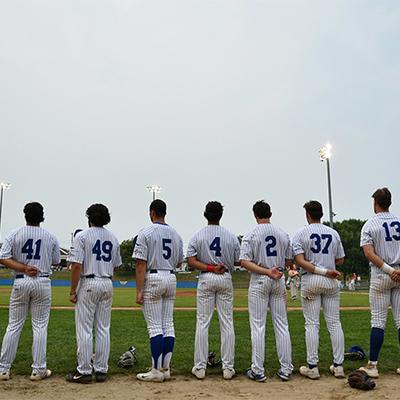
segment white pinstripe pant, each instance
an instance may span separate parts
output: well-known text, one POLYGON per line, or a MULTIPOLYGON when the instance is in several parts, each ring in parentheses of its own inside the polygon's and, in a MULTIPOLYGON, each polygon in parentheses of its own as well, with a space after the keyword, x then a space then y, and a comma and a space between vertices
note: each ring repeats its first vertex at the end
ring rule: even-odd
POLYGON ((216 306, 218 315, 221 334, 221 356, 223 369, 233 369, 234 365, 235 347, 235 337, 233 321, 233 288, 231 274, 227 273, 221 275, 212 273, 201 273, 199 279, 197 290, 197 317, 195 343, 194 366, 199 369, 206 369, 208 356, 208 332, 214 310, 216 306))
POLYGON ((369 294, 369 298, 371 313, 371 327, 379 328, 384 330, 386 326, 389 305, 391 306, 393 316, 397 329, 400 329, 400 283, 394 282, 387 273, 376 273, 371 276, 371 280, 369 294))
POLYGON ((25 321, 29 311, 31 312, 33 337, 32 353, 33 361, 32 366, 33 372, 42 373, 46 368, 47 331, 50 313, 51 299, 51 282, 49 278, 32 278, 27 277, 20 279, 15 279, 10 297, 9 318, 9 323, 5 334, 3 340, 0 358, 0 372, 9 371, 15 358, 21 332, 25 321))
POLYGON ((77 294, 77 301, 75 309, 75 323, 76 327, 78 370, 81 374, 93 374, 91 360, 93 352, 93 328, 95 333, 95 358, 93 368, 95 372, 107 373, 108 369, 108 362, 110 350, 110 328, 111 312, 113 289, 112 280, 107 278, 81 278, 77 294))
POLYGON ((173 310, 176 293, 176 276, 168 271, 159 271, 156 273, 147 273, 143 291, 143 312, 147 325, 148 333, 150 338, 155 336, 162 335, 165 337, 175 337, 173 317, 173 310))
POLYGON ((307 354, 307 362, 312 365, 317 365, 319 360, 318 356, 320 317, 320 310, 322 306, 328 330, 330 334, 332 345, 334 363, 342 364, 344 359, 344 336, 340 320, 340 314, 339 310, 340 304, 340 291, 338 285, 338 281, 324 276, 308 273, 302 276, 302 286, 301 293, 305 326, 307 354))
POLYGON ((251 368, 255 374, 264 374, 265 342, 265 329, 268 305, 270 309, 275 335, 277 352, 282 371, 287 374, 291 374, 293 369, 291 354, 291 340, 288 325, 286 303, 287 303, 285 281, 284 275, 280 280, 275 280, 263 275, 252 274, 251 277, 248 295, 250 325, 251 329, 252 353, 252 363, 251 368))

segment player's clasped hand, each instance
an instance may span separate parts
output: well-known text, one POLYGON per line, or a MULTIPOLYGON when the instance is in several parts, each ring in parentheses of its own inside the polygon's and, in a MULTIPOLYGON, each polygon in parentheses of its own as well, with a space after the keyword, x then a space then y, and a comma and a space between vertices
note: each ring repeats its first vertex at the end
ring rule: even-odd
POLYGON ((336 279, 340 277, 341 273, 339 271, 335 270, 327 270, 326 275, 326 277, 333 279, 336 279))
POLYGON ((393 281, 397 282, 400 282, 400 270, 399 269, 395 270, 392 274, 391 272, 390 277, 393 281))
POLYGON ((141 291, 137 291, 136 298, 136 303, 140 305, 143 305, 143 293, 141 291))
POLYGON ((24 273, 30 277, 34 277, 37 276, 38 270, 36 267, 32 266, 26 266, 25 272, 24 273))
POLYGON ((226 270, 225 266, 223 265, 225 264, 217 264, 215 267, 215 272, 213 273, 220 274, 224 274, 226 270))
POLYGON ((267 269, 269 277, 275 280, 279 280, 282 277, 283 273, 284 272, 280 271, 278 267, 274 267, 270 269, 267 269))

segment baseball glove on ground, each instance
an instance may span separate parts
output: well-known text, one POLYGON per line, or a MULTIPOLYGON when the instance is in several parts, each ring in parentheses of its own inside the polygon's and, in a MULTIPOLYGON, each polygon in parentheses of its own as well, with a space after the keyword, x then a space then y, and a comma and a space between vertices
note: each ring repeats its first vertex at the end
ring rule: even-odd
POLYGON ((355 370, 348 375, 348 382, 350 386, 350 387, 362 390, 370 390, 374 389, 376 385, 374 381, 369 377, 365 371, 359 370, 355 370))
POLYGON ((209 352, 207 364, 208 369, 209 368, 214 368, 221 367, 222 365, 222 361, 216 359, 216 353, 214 352, 209 352))
POLYGON ((364 351, 360 346, 354 345, 349 348, 348 352, 345 353, 344 356, 346 360, 361 360, 365 358, 366 356, 365 352, 364 351))
POLYGON ((137 358, 135 346, 131 346, 128 350, 120 356, 117 366, 123 368, 128 369, 133 367, 137 362, 137 358))

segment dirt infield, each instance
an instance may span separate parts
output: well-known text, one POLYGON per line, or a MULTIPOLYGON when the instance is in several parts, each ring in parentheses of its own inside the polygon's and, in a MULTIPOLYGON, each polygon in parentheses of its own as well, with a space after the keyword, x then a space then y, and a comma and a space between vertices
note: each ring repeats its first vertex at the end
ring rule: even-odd
POLYGON ((378 386, 370 392, 364 392, 349 388, 345 381, 336 379, 332 377, 323 377, 317 381, 311 381, 296 375, 290 382, 282 382, 277 378, 270 379, 264 383, 253 382, 242 376, 236 378, 229 382, 217 377, 208 378, 203 381, 199 381, 193 378, 180 376, 167 383, 146 383, 137 381, 133 376, 114 376, 106 383, 102 384, 80 385, 67 383, 62 377, 54 377, 42 382, 30 382, 28 377, 17 376, 6 382, 0 382, 0 398, 16 400, 68 400, 81 398, 87 400, 107 400, 111 399, 126 400, 136 399, 147 400, 173 400, 216 399, 220 400, 237 399, 255 399, 260 397, 271 399, 297 400, 301 399, 310 400, 316 399, 320 400, 371 399, 379 400, 398 398, 398 385, 400 377, 393 375, 387 375, 376 380, 378 386))

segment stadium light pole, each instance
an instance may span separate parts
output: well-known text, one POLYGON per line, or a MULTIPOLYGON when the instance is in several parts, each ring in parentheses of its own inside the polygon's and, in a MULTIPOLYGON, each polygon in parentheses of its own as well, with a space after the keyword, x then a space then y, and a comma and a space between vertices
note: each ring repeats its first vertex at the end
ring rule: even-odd
POLYGON ((1 230, 2 214, 2 210, 3 200, 4 190, 10 189, 11 188, 11 184, 10 183, 0 182, 0 242, 1 240, 1 230))
POLYGON ((152 197, 153 201, 156 199, 156 195, 161 192, 161 187, 157 185, 150 185, 146 187, 147 190, 152 193, 152 197))
POLYGON ((332 155, 332 146, 328 143, 320 149, 319 152, 321 162, 322 162, 326 161, 327 169, 328 192, 329 210, 329 221, 330 227, 334 228, 333 227, 333 218, 335 215, 334 211, 333 213, 332 202, 332 193, 331 184, 330 163, 330 159, 332 155))

